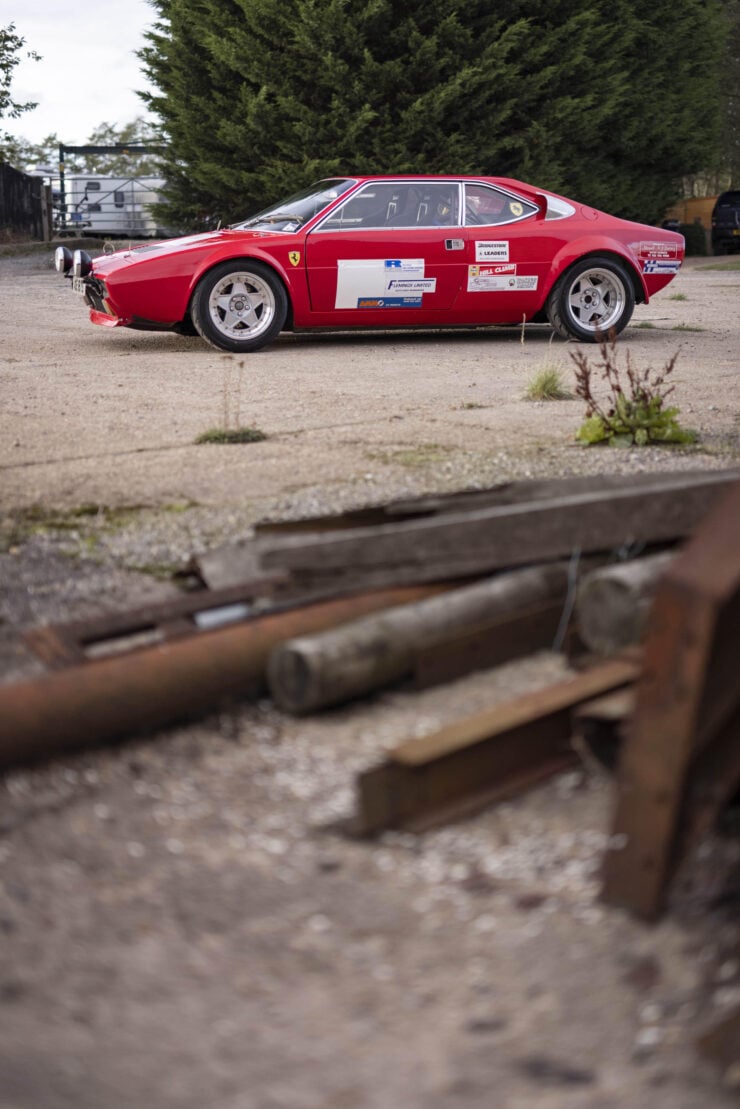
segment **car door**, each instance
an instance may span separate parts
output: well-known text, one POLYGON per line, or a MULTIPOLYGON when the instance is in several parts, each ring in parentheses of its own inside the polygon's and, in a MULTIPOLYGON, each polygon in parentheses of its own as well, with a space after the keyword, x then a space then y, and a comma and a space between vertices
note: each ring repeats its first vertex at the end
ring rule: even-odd
POLYGON ((464 188, 466 256, 468 264, 464 288, 458 310, 467 322, 520 322, 523 317, 530 318, 541 306, 544 283, 561 240, 536 203, 507 190, 479 182, 466 182, 464 188))
POLYGON ((313 325, 367 325, 444 323, 451 315, 467 279, 465 243, 461 225, 461 185, 454 181, 368 181, 307 235, 305 249, 313 325))

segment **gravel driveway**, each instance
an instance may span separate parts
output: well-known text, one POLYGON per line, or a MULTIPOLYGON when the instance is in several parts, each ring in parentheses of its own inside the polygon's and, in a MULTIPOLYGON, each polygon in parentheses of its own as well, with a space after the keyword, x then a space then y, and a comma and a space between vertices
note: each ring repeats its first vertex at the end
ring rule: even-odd
MULTIPOLYGON (((563 674, 562 659, 547 654, 421 693, 396 688, 354 706, 295 721, 261 700, 149 739, 7 775, 0 792, 0 1109, 520 1109, 690 1109, 736 1105, 738 1073, 723 1076, 696 1056, 695 1036, 740 998, 739 930, 721 896, 729 869, 740 866, 737 841, 712 840, 676 890, 670 914, 652 929, 598 903, 598 867, 609 825, 610 783, 587 766, 464 823, 418 836, 391 834, 374 843, 353 842, 332 829, 352 808, 354 775, 393 744, 563 674)), ((737 466, 740 453, 737 382, 740 342, 740 272, 691 260, 665 293, 637 311, 618 348, 639 366, 661 366, 680 347, 673 400, 700 437, 698 447, 678 450, 583 450, 572 442, 584 408, 578 400, 534 403, 522 398, 536 372, 554 366, 572 381, 571 347, 540 326, 482 331, 289 336, 245 359, 221 355, 197 339, 91 327, 82 305, 41 253, 1 254, 0 383, 0 661, 6 682, 41 670, 18 639, 24 627, 172 597, 171 573, 191 555, 239 538, 261 516, 304 516, 426 492, 485 487, 515 477, 737 466), (259 427, 268 438, 242 446, 194 445, 198 434, 223 424, 259 427)))

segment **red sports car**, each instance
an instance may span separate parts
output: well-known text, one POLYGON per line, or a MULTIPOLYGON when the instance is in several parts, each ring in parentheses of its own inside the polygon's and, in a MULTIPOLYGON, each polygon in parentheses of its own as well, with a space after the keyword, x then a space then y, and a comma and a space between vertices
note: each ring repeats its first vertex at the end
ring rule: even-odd
POLYGON ((56 268, 70 277, 88 305, 93 324, 196 333, 219 349, 240 353, 260 349, 284 330, 501 325, 548 321, 560 336, 589 342, 622 329, 629 323, 635 303, 644 303, 673 279, 684 257, 684 240, 680 234, 620 219, 507 177, 396 176, 326 179, 240 223, 224 229, 126 249, 96 258, 61 246, 56 251, 56 268))

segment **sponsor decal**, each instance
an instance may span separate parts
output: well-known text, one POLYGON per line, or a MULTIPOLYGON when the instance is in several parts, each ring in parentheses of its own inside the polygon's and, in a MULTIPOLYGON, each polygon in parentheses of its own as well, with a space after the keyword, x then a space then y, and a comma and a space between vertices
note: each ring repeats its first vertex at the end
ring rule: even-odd
POLYGON ((517 275, 517 264, 505 264, 486 266, 472 265, 468 267, 468 292, 489 291, 510 291, 533 290, 537 288, 538 279, 537 275, 517 275))
POLYGON ((515 201, 509 202, 509 207, 512 214, 517 217, 522 215, 524 210, 522 203, 515 201))
POLYGON ((433 293, 436 289, 436 278, 390 278, 387 283, 387 291, 394 291, 395 293, 414 294, 425 293, 429 292, 433 293))
POLYGON ((669 273, 673 274, 677 273, 680 267, 680 262, 660 259, 649 259, 644 261, 643 268, 645 274, 669 273))
POLYGON ((678 244, 674 243, 648 242, 641 242, 638 247, 638 253, 642 256, 646 256, 652 258, 678 258, 678 244))
MULTIPOLYGON (((375 307, 364 302, 388 298, 390 280, 424 281, 425 262, 423 258, 367 259, 349 259, 339 259, 337 263, 337 284, 334 308, 355 310, 359 307, 375 307)), ((403 287, 399 289, 394 287, 394 291, 420 293, 433 290, 429 288, 424 289, 403 287)), ((420 297, 415 296, 408 306, 416 307, 420 297)), ((384 304, 383 307, 395 305, 384 304)))
POLYGON ((290 251, 288 255, 288 259, 293 266, 297 266, 300 262, 301 256, 299 251, 290 251))
POLYGON ((386 271, 392 271, 394 275, 417 276, 423 277, 425 264, 423 259, 390 259, 384 261, 384 267, 386 271))
POLYGON ((422 307, 422 297, 401 297, 360 297, 357 302, 357 309, 415 308, 422 307))
POLYGON ((498 261, 509 262, 509 240, 503 241, 477 240, 475 243, 475 258, 476 262, 494 262, 498 261))

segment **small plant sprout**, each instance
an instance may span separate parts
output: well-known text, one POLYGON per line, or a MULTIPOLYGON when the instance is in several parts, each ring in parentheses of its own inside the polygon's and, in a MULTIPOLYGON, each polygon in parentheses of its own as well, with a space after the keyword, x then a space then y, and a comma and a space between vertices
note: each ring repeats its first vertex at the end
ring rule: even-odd
POLYGON ((195 444, 237 444, 261 441, 268 437, 257 428, 241 426, 241 397, 243 381, 244 360, 237 361, 230 355, 226 355, 222 357, 224 363, 221 398, 222 404, 222 423, 220 427, 212 428, 200 434, 195 440, 195 444))
POLYGON ((649 367, 642 372, 634 367, 628 351, 626 359, 626 386, 622 381, 616 354, 616 335, 612 333, 608 340, 602 338, 599 344, 600 360, 592 367, 586 354, 580 350, 570 354, 576 366, 576 395, 584 400, 587 406, 585 421, 576 433, 576 439, 584 445, 604 443, 614 446, 637 446, 661 444, 687 444, 695 441, 696 433, 681 427, 677 421, 678 407, 664 407, 665 400, 674 391, 674 385, 667 382, 677 362, 678 352, 674 353, 662 370, 656 371, 649 367), (608 398, 604 405, 597 401, 591 381, 595 372, 607 385, 608 398))
POLYGON ((208 443, 213 444, 228 444, 264 441, 268 437, 259 429, 247 427, 239 428, 213 428, 201 433, 194 442, 199 445, 208 443))
POLYGON ((539 401, 546 401, 572 399, 574 394, 566 388, 560 369, 554 365, 545 364, 528 383, 524 396, 526 400, 539 401))

